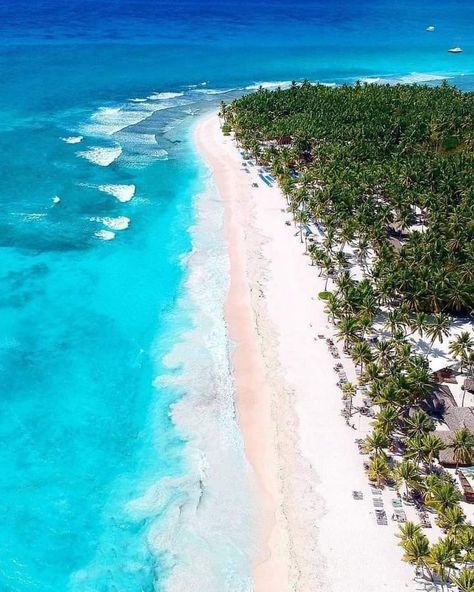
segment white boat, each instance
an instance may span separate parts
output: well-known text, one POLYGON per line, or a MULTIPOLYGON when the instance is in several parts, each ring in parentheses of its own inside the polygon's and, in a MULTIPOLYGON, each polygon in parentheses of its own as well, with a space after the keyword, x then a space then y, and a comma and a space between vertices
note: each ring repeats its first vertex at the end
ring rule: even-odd
POLYGON ((456 53, 454 54, 462 53, 463 51, 463 49, 459 47, 454 47, 456 48, 451 48, 447 51, 450 53, 456 53))
POLYGON ((427 32, 433 32, 435 31, 435 27, 431 25, 430 27, 429 25, 426 29, 427 32))

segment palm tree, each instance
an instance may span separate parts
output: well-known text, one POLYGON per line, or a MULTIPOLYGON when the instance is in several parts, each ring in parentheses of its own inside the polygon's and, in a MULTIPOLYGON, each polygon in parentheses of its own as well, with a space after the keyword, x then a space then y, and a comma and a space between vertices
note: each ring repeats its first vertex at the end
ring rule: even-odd
POLYGON ((327 291, 327 287, 329 279, 333 273, 334 271, 334 267, 332 259, 328 254, 325 254, 320 264, 321 272, 322 274, 324 271, 325 279, 325 285, 324 290, 327 291))
POLYGON ((432 381, 428 370, 423 367, 413 367, 409 372, 407 376, 413 401, 422 400, 429 394, 432 388, 432 381))
POLYGON ((354 384, 350 382, 348 382, 343 385, 342 389, 344 398, 349 400, 350 402, 349 413, 349 418, 352 414, 352 401, 354 397, 356 394, 357 390, 354 384))
POLYGON ((460 573, 454 576, 453 580, 455 584, 458 588, 460 592, 474 592, 474 570, 470 569, 463 569, 460 573))
POLYGON ((406 459, 412 460, 419 464, 423 462, 425 458, 425 449, 422 438, 419 434, 418 436, 411 438, 407 438, 405 442, 406 449, 404 455, 406 459))
MULTIPOLYGON (((469 350, 466 355, 464 361, 469 376, 472 376, 474 373, 474 350, 469 350)), ((464 397, 463 399, 463 405, 464 403, 464 397)))
POLYGON ((395 471, 395 480, 398 486, 405 485, 405 493, 408 498, 409 492, 409 488, 415 488, 421 485, 422 481, 420 472, 417 465, 413 462, 409 460, 403 460, 397 467, 395 471))
POLYGON ((352 358, 355 363, 360 365, 360 369, 362 374, 364 365, 371 362, 373 358, 371 349, 367 341, 361 340, 357 341, 352 345, 350 353, 352 358))
POLYGON ((399 526, 399 532, 396 536, 401 539, 401 543, 402 542, 419 535, 424 534, 420 525, 410 521, 407 522, 399 526))
POLYGON ((307 213, 300 209, 295 212, 294 216, 295 224, 296 222, 299 226, 299 230, 300 242, 303 243, 303 226, 307 223, 309 218, 307 213))
POLYGON ((369 454, 379 455, 384 454, 384 450, 389 446, 389 439, 384 433, 380 431, 375 430, 367 436, 364 442, 364 447, 365 451, 369 454))
POLYGON ((426 331, 428 336, 431 340, 430 345, 430 352, 432 349, 435 341, 443 342, 444 337, 448 337, 450 334, 450 322, 449 317, 443 314, 435 314, 432 318, 432 322, 428 325, 426 331))
POLYGON ((376 416, 373 423, 375 430, 379 431, 388 437, 392 434, 397 427, 400 421, 400 414, 394 405, 389 404, 384 406, 376 416))
POLYGON ((422 442, 424 458, 431 465, 435 459, 439 459, 440 452, 446 448, 446 446, 439 436, 431 432, 422 435, 422 442))
POLYGON ((367 259, 369 255, 370 251, 370 244, 366 237, 359 237, 356 249, 355 254, 362 269, 364 274, 368 273, 367 272, 367 259))
POLYGON ((413 333, 417 331, 421 338, 424 334, 428 326, 428 317, 426 313, 422 312, 418 312, 411 318, 409 323, 413 333))
POLYGON ((387 461, 385 457, 381 455, 376 455, 371 459, 368 470, 368 474, 369 480, 375 483, 377 487, 382 486, 389 478, 391 473, 390 468, 387 461))
POLYGON ((449 349, 450 353, 463 364, 467 356, 469 351, 473 349, 474 345, 474 341, 468 331, 464 331, 455 337, 455 338, 450 344, 449 349))
POLYGON ((393 346, 391 342, 386 340, 376 342, 374 349, 374 359, 379 363, 382 368, 386 368, 392 358, 393 354, 393 346))
POLYGON ((341 314, 342 309, 341 302, 335 297, 333 293, 328 293, 326 304, 324 310, 326 314, 330 316, 333 323, 334 324, 336 317, 339 318, 341 314))
POLYGON ((461 558, 461 561, 465 564, 472 564, 474 561, 474 527, 470 524, 465 524, 460 531, 457 536, 460 546, 464 554, 461 558))
POLYGON ((444 584, 449 578, 450 571, 456 567, 456 561, 458 553, 457 547, 454 541, 451 537, 446 537, 445 539, 441 539, 435 544, 431 546, 427 562, 431 566, 433 570, 441 579, 444 584))
POLYGON ((461 500, 461 495, 455 486, 451 482, 441 481, 439 480, 432 485, 428 487, 425 498, 426 504, 433 508, 440 513, 446 513, 447 509, 455 506, 461 500))
POLYGON ((417 410, 407 417, 404 423, 404 430, 408 435, 410 437, 415 437, 419 435, 423 435, 429 432, 434 430, 434 422, 428 414, 422 410, 417 410))
POLYGON ((339 290, 343 296, 347 296, 350 290, 355 287, 355 282, 352 278, 351 280, 350 273, 347 271, 342 272, 337 279, 337 285, 339 290))
POLYGON ((380 386, 378 390, 373 389, 374 397, 374 401, 378 404, 383 406, 387 405, 391 405, 397 408, 401 409, 405 406, 406 402, 406 397, 404 391, 393 384, 389 383, 385 383, 384 386, 380 386))
POLYGON ((466 521, 466 516, 462 509, 459 505, 454 505, 454 506, 447 508, 444 513, 440 513, 437 519, 437 522, 440 527, 450 532, 448 533, 455 536, 460 532, 464 526, 466 521))
POLYGON ((347 350, 349 343, 359 338, 360 332, 360 326, 355 318, 351 316, 347 316, 340 320, 337 326, 337 332, 338 338, 344 342, 344 349, 347 350))
POLYGON ((465 465, 469 465, 473 463, 474 457, 474 437, 468 429, 464 426, 456 430, 450 445, 453 451, 453 456, 456 463, 456 471, 460 464, 465 465))
POLYGON ((359 321, 363 338, 365 339, 366 335, 371 331, 373 327, 373 323, 374 319, 373 316, 367 313, 362 313, 359 317, 359 321))
POLYGON ((362 378, 363 382, 367 382, 368 383, 373 382, 377 380, 381 377, 381 372, 377 364, 372 363, 368 363, 366 367, 362 378))
POLYGON ((427 570, 432 579, 432 575, 429 567, 431 556, 428 538, 422 533, 417 533, 412 536, 402 539, 401 545, 404 550, 403 560, 412 564, 419 568, 427 570))
POLYGON ((389 329, 392 334, 398 331, 403 330, 406 324, 406 317, 404 313, 398 308, 388 312, 384 325, 388 329, 389 329))

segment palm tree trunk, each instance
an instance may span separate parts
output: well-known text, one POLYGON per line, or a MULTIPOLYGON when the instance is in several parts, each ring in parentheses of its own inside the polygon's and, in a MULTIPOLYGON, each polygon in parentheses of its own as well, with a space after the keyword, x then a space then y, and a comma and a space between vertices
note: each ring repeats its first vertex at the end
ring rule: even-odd
POLYGON ((422 563, 423 566, 426 570, 430 578, 430 579, 434 584, 434 578, 433 573, 426 564, 427 563, 422 563))

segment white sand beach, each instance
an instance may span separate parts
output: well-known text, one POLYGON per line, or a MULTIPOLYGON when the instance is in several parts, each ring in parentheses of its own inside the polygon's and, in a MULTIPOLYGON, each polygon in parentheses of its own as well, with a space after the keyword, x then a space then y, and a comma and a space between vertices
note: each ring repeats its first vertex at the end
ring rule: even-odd
MULTIPOLYGON (((243 160, 231 137, 221 135, 217 114, 199 120, 196 129, 196 146, 213 173, 219 194, 225 204, 231 280, 226 309, 226 319, 230 336, 235 345, 233 357, 237 411, 248 460, 253 469, 259 489, 262 520, 258 555, 255 559, 255 592, 262 592, 382 592, 421 591, 425 587, 414 579, 414 569, 401 561, 402 552, 395 537, 398 527, 390 519, 390 504, 395 492, 384 491, 383 500, 388 517, 388 526, 377 526, 371 492, 363 467, 363 460, 353 440, 364 437, 367 426, 357 416, 355 429, 349 428, 341 414, 341 394, 333 368, 335 361, 320 334, 331 338, 333 330, 324 313, 318 294, 324 287, 324 280, 310 263, 294 226, 285 224, 290 219, 284 198, 276 186, 267 186, 259 176, 255 166, 242 167, 243 160), (353 500, 352 490, 363 491, 363 500, 353 500)), ((342 363, 350 380, 355 376, 353 365, 340 349, 342 363)))

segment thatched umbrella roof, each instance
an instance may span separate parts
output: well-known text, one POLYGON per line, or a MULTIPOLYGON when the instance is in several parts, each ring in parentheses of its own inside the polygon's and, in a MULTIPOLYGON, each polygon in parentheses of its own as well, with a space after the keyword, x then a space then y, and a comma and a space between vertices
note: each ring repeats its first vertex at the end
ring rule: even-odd
POLYGON ((468 391, 469 392, 474 393, 474 377, 468 377, 465 379, 464 386, 464 390, 468 391))
POLYGON ((469 429, 470 432, 474 434, 474 408, 468 407, 451 407, 446 410, 444 417, 444 422, 446 423, 450 430, 455 431, 464 426, 469 429))

